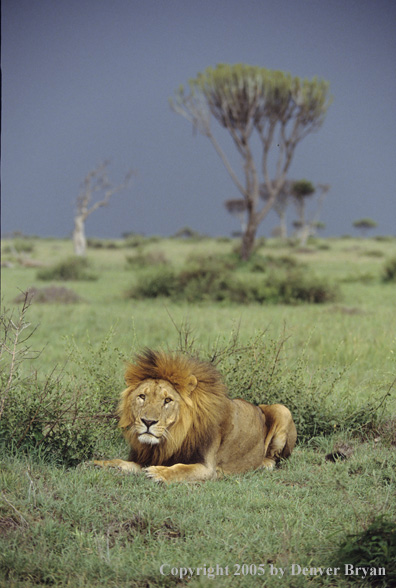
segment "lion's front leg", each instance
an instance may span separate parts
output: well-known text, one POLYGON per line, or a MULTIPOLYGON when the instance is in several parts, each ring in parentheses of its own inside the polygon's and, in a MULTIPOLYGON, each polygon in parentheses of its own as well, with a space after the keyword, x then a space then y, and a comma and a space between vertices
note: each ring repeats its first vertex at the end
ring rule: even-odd
POLYGON ((132 461, 127 461, 119 459, 114 459, 112 460, 94 460, 94 465, 101 467, 111 467, 116 468, 132 473, 139 473, 142 469, 140 465, 132 461))
POLYGON ((150 466, 145 469, 147 476, 158 482, 202 481, 216 478, 216 472, 215 468, 207 466, 203 464, 177 464, 168 467, 166 466, 150 466))

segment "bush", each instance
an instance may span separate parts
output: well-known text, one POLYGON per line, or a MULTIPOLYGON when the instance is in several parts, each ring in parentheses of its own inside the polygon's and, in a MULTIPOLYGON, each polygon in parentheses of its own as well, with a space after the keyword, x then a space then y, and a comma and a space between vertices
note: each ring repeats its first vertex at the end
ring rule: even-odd
POLYGON ((127 248, 132 248, 141 247, 146 243, 146 239, 144 235, 139 234, 135 233, 131 233, 127 234, 123 234, 124 240, 123 246, 127 248))
MULTIPOLYGON (((343 541, 334 557, 337 566, 353 565, 353 568, 360 567, 384 568, 386 575, 368 575, 363 582, 363 584, 373 586, 387 588, 391 586, 396 586, 396 522, 391 520, 387 517, 382 515, 375 518, 367 529, 359 533, 349 536, 343 541)), ((347 579, 362 584, 362 575, 350 575, 347 579)))
POLYGON ((265 272, 270 270, 279 269, 288 269, 295 268, 301 265, 299 261, 294 257, 286 255, 282 256, 270 256, 272 255, 264 256, 259 255, 255 254, 257 255, 253 255, 249 261, 250 270, 254 272, 265 272))
POLYGON ((138 249, 135 255, 127 256, 126 260, 128 268, 140 268, 149 266, 160 265, 164 265, 168 263, 165 254, 160 250, 152 251, 145 253, 140 249, 138 249))
POLYGON ((391 399, 394 382, 385 393, 377 394, 373 393, 371 401, 357 405, 355 394, 344 380, 348 367, 341 371, 331 364, 327 369, 319 369, 314 372, 310 369, 304 347, 293 365, 286 361, 286 343, 288 339, 285 333, 277 339, 272 339, 267 332, 261 333, 247 342, 245 346, 240 346, 237 335, 233 335, 228 344, 222 349, 215 347, 208 352, 196 347, 189 330, 179 332, 180 350, 212 361, 222 373, 231 397, 244 399, 254 404, 265 404, 282 403, 291 410, 297 429, 299 442, 306 443, 314 437, 330 435, 337 431, 346 431, 350 434, 359 436, 378 431, 379 415, 383 413, 391 399))
POLYGON ((177 288, 176 292, 177 296, 190 302, 195 302, 204 300, 221 301, 225 300, 234 301, 236 287, 226 263, 213 259, 209 259, 203 263, 192 263, 181 271, 177 277, 177 288))
POLYGON ((329 370, 314 374, 310 373, 304 349, 293 367, 285 363, 285 350, 286 336, 276 341, 271 339, 264 333, 251 340, 244 348, 236 349, 222 359, 220 365, 232 397, 242 398, 254 404, 284 403, 291 411, 298 431, 299 442, 304 442, 316 436, 327 435, 347 426, 354 411, 348 405, 348 394, 343 395, 344 407, 333 403, 334 392, 344 373, 329 370))
POLYGON ((114 397, 101 398, 82 386, 64 385, 58 377, 49 377, 44 381, 35 373, 15 387, 12 397, 12 403, 7 403, 1 419, 1 428, 0 443, 6 451, 17 449, 28 453, 38 451, 44 456, 68 466, 73 466, 80 462, 90 458, 104 437, 111 440, 116 430, 116 422, 115 412, 117 401, 114 397), (109 428, 108 421, 114 426, 109 428), (109 398, 113 401, 109 407, 109 398))
POLYGON ((387 235, 378 235, 374 237, 375 240, 379 242, 383 242, 388 243, 393 241, 394 239, 394 237, 387 235))
POLYGON ((180 229, 174 234, 172 238, 177 239, 187 239, 193 241, 200 241, 206 237, 202 234, 189 227, 184 227, 180 229))
POLYGON ((383 281, 388 282, 396 282, 396 257, 390 259, 385 263, 383 277, 383 281))
POLYGON ((277 262, 283 269, 268 269, 268 262, 265 266, 265 274, 259 277, 242 271, 232 271, 234 264, 234 259, 227 257, 199 259, 194 258, 179 272, 166 268, 156 267, 140 276, 137 285, 129 291, 128 296, 135 298, 166 296, 178 301, 185 300, 189 302, 210 301, 223 301, 235 303, 247 303, 251 302, 295 304, 300 302, 315 303, 322 303, 335 301, 339 295, 336 288, 299 267, 295 267, 294 262, 291 258, 281 259, 277 262))
POLYGON ((4 247, 4 253, 18 254, 21 253, 31 253, 34 251, 35 247, 33 242, 23 238, 19 238, 21 239, 16 239, 9 244, 4 247))
POLYGON ((89 248, 96 249, 115 249, 119 248, 119 246, 116 242, 102 239, 87 238, 87 245, 89 248))
POLYGON ((127 292, 127 296, 133 298, 145 298, 170 297, 175 296, 177 289, 176 278, 174 270, 172 268, 165 266, 154 266, 139 276, 139 281, 137 285, 132 288, 127 292))
POLYGON ((293 268, 284 273, 273 272, 267 281, 277 289, 279 303, 292 304, 300 302, 319 303, 334 302, 338 297, 338 291, 335 285, 329 284, 326 280, 318 278, 305 270, 293 268))
POLYGON ((37 274, 37 278, 44 281, 56 280, 61 281, 84 281, 95 280, 99 277, 89 270, 89 263, 87 259, 83 257, 71 257, 49 268, 41 269, 37 274))
MULTIPOLYGON (((32 287, 28 289, 29 297, 34 298, 34 302, 41 303, 51 303, 68 304, 81 302, 83 299, 73 291, 64 287, 51 286, 44 288, 38 288, 32 287)), ((25 293, 22 293, 14 299, 14 303, 23 303, 25 297, 25 293)))
POLYGON ((121 356, 118 350, 110 345, 111 333, 97 350, 88 345, 88 358, 81 359, 81 354, 74 344, 71 355, 73 362, 78 364, 82 375, 77 383, 73 377, 67 379, 63 373, 57 376, 53 373, 43 379, 36 371, 25 377, 21 377, 20 364, 27 356, 27 349, 20 337, 25 324, 24 317, 28 306, 24 305, 20 320, 16 322, 9 316, 2 314, 2 359, 0 375, 1 390, 0 399, 0 443, 4 450, 8 452, 14 449, 29 452, 39 451, 41 455, 70 466, 90 458, 97 451, 104 439, 115 442, 120 436, 116 426, 116 407, 118 403, 119 393, 123 386, 122 373, 119 367, 121 356), (15 342, 16 353, 7 354, 10 341, 15 342))
POLYGON ((241 262, 238 254, 234 253, 211 255, 207 255, 192 253, 194 254, 189 255, 186 261, 186 268, 197 268, 199 272, 201 270, 224 272, 237 269, 241 262))
POLYGON ((384 253, 382 251, 373 249, 374 250, 367 250, 362 252, 361 255, 368 256, 366 257, 379 258, 384 257, 384 253))

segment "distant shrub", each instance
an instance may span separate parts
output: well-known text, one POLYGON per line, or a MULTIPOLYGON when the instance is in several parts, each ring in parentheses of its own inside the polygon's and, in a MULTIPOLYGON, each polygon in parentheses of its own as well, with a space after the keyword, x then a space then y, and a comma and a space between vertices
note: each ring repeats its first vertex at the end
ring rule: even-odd
POLYGON ((370 272, 359 272, 357 273, 352 273, 342 278, 342 282, 345 283, 359 283, 368 284, 379 278, 374 273, 370 272))
POLYGON ((93 274, 89 269, 89 263, 87 259, 82 257, 71 257, 49 268, 42 269, 37 274, 37 278, 44 281, 56 280, 61 281, 70 281, 74 280, 76 281, 97 280, 97 275, 93 274))
POLYGON ((176 276, 174 271, 172 268, 165 266, 154 266, 142 274, 140 274, 138 284, 132 288, 127 292, 127 296, 133 298, 146 298, 169 297, 175 296, 177 289, 176 276))
POLYGON ((396 238, 388 235, 379 235, 374 237, 375 240, 381 242, 391 242, 396 238))
POLYGON ((89 248, 96 249, 116 249, 119 247, 117 243, 116 242, 103 239, 98 239, 90 238, 88 239, 87 240, 87 245, 89 248))
POLYGON ((191 264, 182 270, 177 276, 177 297, 183 298, 190 302, 194 302, 203 300, 224 301, 224 300, 233 301, 235 297, 237 286, 229 270, 224 268, 224 262, 217 263, 216 260, 209 260, 205 263, 201 264, 191 264))
POLYGON ((326 251, 331 249, 331 247, 328 243, 324 242, 318 242, 316 246, 319 251, 326 251))
POLYGON ((396 282, 396 257, 393 257, 386 262, 383 269, 383 281, 388 282, 396 282))
POLYGON ((272 256, 270 255, 264 256, 256 254, 252 256, 248 263, 250 270, 256 272, 264 272, 275 269, 288 269, 295 268, 302 265, 295 257, 287 255, 277 256, 272 256))
POLYGON ((300 302, 315 303, 334 302, 338 296, 337 288, 299 268, 294 268, 290 259, 279 261, 280 265, 293 266, 283 271, 272 269, 259 278, 243 272, 232 271, 233 263, 232 258, 221 257, 202 260, 194 259, 178 272, 174 270, 156 267, 140 276, 137 285, 129 291, 128 295, 133 298, 137 298, 165 296, 178 300, 185 300, 189 302, 209 301, 219 301, 235 303, 247 303, 251 302, 295 304, 300 302))
POLYGON ((172 238, 179 239, 186 239, 194 241, 200 241, 205 238, 205 235, 204 235, 193 229, 189 227, 183 227, 177 231, 173 236, 172 238))
POLYGON ((396 522, 383 515, 375 518, 367 529, 359 533, 347 536, 342 542, 338 550, 334 555, 334 560, 337 566, 351 565, 355 569, 358 567, 375 568, 377 571, 381 568, 385 570, 385 575, 368 575, 362 583, 362 576, 352 574, 346 577, 351 581, 363 585, 381 588, 387 588, 391 586, 396 586, 396 522))
POLYGON ((256 239, 255 246, 256 251, 261 248, 266 246, 267 245, 267 241, 266 237, 262 236, 256 239))
POLYGON ((325 280, 317 277, 305 270, 299 269, 292 269, 282 275, 278 272, 273 272, 268 281, 277 289, 279 301, 287 304, 291 304, 300 302, 315 303, 319 303, 334 302, 338 297, 338 290, 336 286, 331 284, 325 280))
POLYGON ((237 269, 241 263, 239 256, 236 253, 232 252, 231 253, 221 254, 211 254, 193 253, 188 256, 186 260, 186 267, 196 267, 204 270, 213 271, 211 270, 220 271, 228 271, 237 269))
MULTIPOLYGON (((64 287, 50 286, 45 288, 38 288, 32 287, 28 290, 30 298, 39 303, 56 303, 65 304, 74 303, 82 301, 82 298, 73 291, 64 287)), ((25 297, 25 293, 22 293, 14 299, 14 303, 23 303, 25 297)))
POLYGON ((134 255, 129 255, 126 259, 127 267, 132 268, 139 268, 148 266, 159 265, 164 265, 169 263, 164 253, 160 250, 155 250, 147 252, 146 253, 138 249, 134 255))
POLYGON ((7 245, 3 249, 3 253, 13 254, 26 253, 32 253, 35 248, 35 244, 27 239, 21 238, 20 239, 16 239, 12 241, 7 245))
POLYGON ((124 234, 124 244, 123 242, 124 247, 130 248, 141 247, 146 241, 146 239, 144 235, 134 233, 124 234))
POLYGON ((372 250, 367 250, 362 252, 362 255, 369 256, 367 257, 379 258, 384 256, 384 254, 383 252, 379 250, 374 249, 372 250))

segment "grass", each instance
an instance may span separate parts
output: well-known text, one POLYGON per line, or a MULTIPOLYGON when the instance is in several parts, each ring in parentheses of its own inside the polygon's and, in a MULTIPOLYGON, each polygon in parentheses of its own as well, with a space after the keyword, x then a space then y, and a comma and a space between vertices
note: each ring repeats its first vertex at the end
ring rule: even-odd
MULTIPOLYGON (((300 443, 290 459, 273 472, 253 472, 203 484, 158 486, 143 478, 112 471, 96 470, 85 464, 68 468, 56 452, 46 453, 39 448, 24 453, 10 446, 0 463, 0 586, 256 586, 297 588, 317 583, 326 586, 349 586, 348 576, 291 575, 292 563, 302 568, 336 567, 341 558, 338 547, 345 536, 362 533, 382 514, 396 513, 394 422, 374 436, 347 429, 300 443), (351 448, 351 457, 333 462, 325 459, 341 443, 351 448), (203 568, 200 576, 179 578, 184 568, 203 568), (211 568, 217 565, 230 574, 211 579, 211 568), (265 574, 260 578, 253 573, 261 564, 265 574), (281 568, 286 570, 284 578, 270 572, 281 568)), ((59 392, 68 388, 70 381, 82 389, 87 398, 107 389, 101 382, 95 386, 95 375, 86 374, 97 361, 99 383, 106 373, 115 374, 106 384, 115 399, 122 387, 123 363, 135 350, 147 345, 175 349, 180 344, 180 325, 188 323, 203 356, 216 346, 224 348, 238 330, 242 346, 265 332, 264 343, 285 338, 279 381, 303 382, 325 390, 334 378, 337 381, 329 399, 336 403, 348 398, 353 405, 372 402, 374 396, 383 396, 395 378, 395 284, 383 282, 384 266, 388 259, 396 258, 396 240, 363 239, 320 240, 301 252, 270 240, 257 253, 272 257, 294 257, 301 264, 340 287, 341 300, 321 305, 290 305, 173 302, 172 300, 129 300, 124 294, 136 283, 145 268, 127 262, 135 251, 120 241, 112 248, 89 249, 88 257, 96 281, 69 281, 66 286, 81 297, 81 302, 65 305, 32 303, 27 320, 37 328, 29 342, 33 350, 42 350, 37 360, 23 360, 20 377, 30 379, 32 369, 39 372, 35 394, 57 364, 57 374, 64 366, 59 392), (103 342, 114 331, 104 352, 103 342)), ((17 310, 12 300, 29 286, 49 286, 38 278, 31 261, 49 267, 73 255, 70 241, 29 239, 29 247, 3 242, 3 259, 13 266, 2 268, 3 306, 17 310)), ((193 255, 229 255, 235 243, 211 238, 192 243, 176 239, 144 240, 138 245, 147 259, 159 259, 158 252, 179 271, 193 255)), ((110 434, 101 440, 100 453, 108 457, 127 457, 127 449, 122 440, 110 434)), ((387 404, 387 420, 396 413, 394 398, 387 404)), ((234 271, 251 277, 252 269, 241 267, 234 271)), ((227 379, 230 365, 222 364, 227 379)), ((248 368, 240 363, 237 374, 248 368)))
MULTIPOLYGON (((334 558, 335 548, 346 533, 356 533, 362 524, 380 511, 385 513, 394 507, 395 461, 394 450, 376 446, 372 443, 359 446, 349 462, 332 463, 324 461, 324 449, 298 448, 291 460, 272 473, 256 472, 204 484, 157 486, 142 477, 133 477, 114 472, 98 471, 85 466, 75 469, 54 468, 32 459, 10 458, 3 463, 0 477, 3 493, 0 526, 3 543, 1 568, 9 585, 130 586, 156 586, 177 585, 176 577, 162 577, 159 571, 162 563, 173 567, 228 566, 231 575, 237 572, 236 564, 263 564, 267 571, 266 586, 303 586, 307 578, 286 576, 283 581, 268 575, 270 564, 290 570, 292 563, 302 566, 337 566, 334 558)), ((232 576, 232 586, 257 586, 257 577, 248 575, 243 577, 232 576)), ((217 577, 215 586, 230 585, 230 578, 217 577)), ((201 585, 196 576, 189 585, 201 585)))

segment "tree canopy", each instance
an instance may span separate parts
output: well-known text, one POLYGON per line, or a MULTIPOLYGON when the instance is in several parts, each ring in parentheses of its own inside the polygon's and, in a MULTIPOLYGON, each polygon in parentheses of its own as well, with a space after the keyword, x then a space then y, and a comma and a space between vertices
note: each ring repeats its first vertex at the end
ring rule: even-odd
POLYGON ((242 64, 231 65, 220 64, 215 67, 210 67, 189 81, 187 87, 180 86, 171 104, 174 111, 188 119, 198 131, 209 138, 246 203, 246 228, 243 236, 242 257, 248 258, 252 250, 258 227, 274 204, 277 196, 281 193, 296 146, 305 136, 321 127, 331 101, 328 82, 315 78, 308 80, 295 77, 288 73, 242 64), (211 122, 213 118, 229 132, 242 159, 242 172, 234 169, 212 131, 211 122), (253 133, 257 134, 261 143, 261 153, 256 162, 251 142, 253 133), (276 144, 276 158, 275 171, 271 174, 269 154, 276 144), (260 196, 260 186, 264 182, 268 196, 264 203, 260 196))
POLYGON ((353 222, 353 226, 358 229, 361 230, 363 235, 366 235, 367 231, 373 229, 377 227, 377 222, 370 218, 363 218, 357 220, 353 222))

